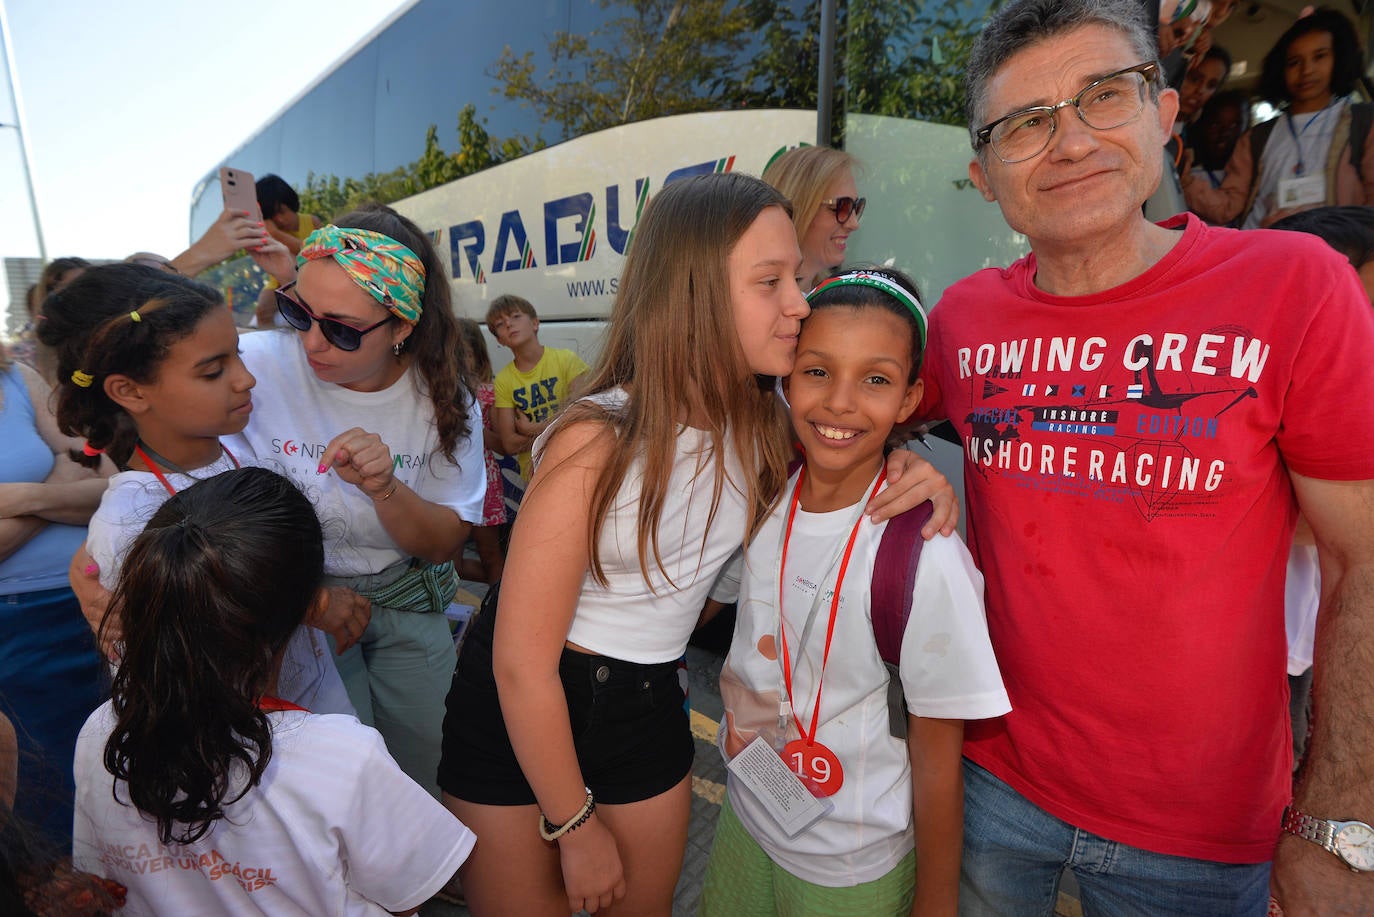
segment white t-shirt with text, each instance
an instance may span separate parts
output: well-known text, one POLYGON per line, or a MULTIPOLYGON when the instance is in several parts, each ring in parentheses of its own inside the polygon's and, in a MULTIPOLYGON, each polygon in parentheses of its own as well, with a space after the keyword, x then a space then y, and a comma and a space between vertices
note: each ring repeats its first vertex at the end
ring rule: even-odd
POLYGON ((268 714, 273 726, 272 757, 259 784, 234 803, 203 838, 187 846, 159 844, 156 823, 128 804, 127 785, 115 786, 101 759, 115 719, 109 702, 92 713, 78 739, 75 758, 76 800, 72 857, 76 868, 118 881, 129 889, 124 915, 273 915, 361 917, 411 909, 426 901, 448 881, 471 852, 476 836, 396 766, 379 734, 352 717, 285 711, 268 714))
MULTIPOLYGON (((777 864, 806 881, 829 887, 848 887, 885 876, 913 847, 912 782, 907 744, 891 734, 887 698, 889 676, 875 643, 869 600, 874 563, 886 524, 862 519, 841 591, 829 661, 821 685, 820 725, 814 738, 836 754, 845 775, 838 791, 826 799, 835 808, 798 836, 790 839, 743 786, 730 776, 730 802, 745 827, 777 864)), ((983 604, 983 580, 962 540, 954 536, 925 541, 918 563, 912 608, 903 639, 899 668, 908 712, 922 718, 987 719, 1008 713, 1010 705, 988 637, 983 604)), ((782 531, 796 478, 794 474, 787 493, 746 550, 734 637, 720 680, 725 711, 719 740, 729 759, 760 735, 775 747, 800 737, 795 715, 780 742, 777 733, 780 700, 786 697, 778 638, 779 561, 782 531)), ((839 562, 831 563, 848 538, 860 505, 813 514, 798 508, 788 546, 783 618, 793 668, 793 700, 807 729, 811 728, 828 618, 839 562), (799 642, 818 590, 822 595, 806 644, 799 642)))
POLYGON ((396 479, 428 501, 448 507, 463 520, 480 525, 486 485, 480 409, 470 395, 465 399, 470 433, 455 444, 455 464, 436 451, 438 442, 431 401, 423 392, 413 366, 386 390, 361 393, 319 380, 308 365, 296 331, 265 331, 242 335, 239 342, 244 361, 257 380, 252 418, 244 432, 224 439, 243 462, 248 460, 292 478, 315 505, 325 532, 326 574, 338 576, 371 575, 408 558, 383 528, 370 497, 332 472, 318 473, 326 446, 339 434, 355 427, 378 434, 393 454, 396 479))

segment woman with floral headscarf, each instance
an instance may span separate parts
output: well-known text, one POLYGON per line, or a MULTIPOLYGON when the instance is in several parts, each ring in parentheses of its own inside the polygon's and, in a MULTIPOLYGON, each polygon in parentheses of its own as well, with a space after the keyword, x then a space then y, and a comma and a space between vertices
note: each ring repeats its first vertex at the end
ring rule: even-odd
POLYGON ((409 220, 381 205, 352 212, 308 237, 297 259, 298 279, 277 291, 279 311, 293 331, 249 334, 240 339, 244 359, 257 379, 254 414, 243 434, 231 438, 229 446, 294 479, 313 500, 324 527, 331 612, 349 619, 330 633, 347 632, 336 660, 360 719, 382 732, 389 750, 412 779, 434 792, 444 703, 456 658, 444 613, 456 586, 450 559, 465 541, 471 524, 481 520, 486 480, 480 425, 442 265, 427 236, 409 220))

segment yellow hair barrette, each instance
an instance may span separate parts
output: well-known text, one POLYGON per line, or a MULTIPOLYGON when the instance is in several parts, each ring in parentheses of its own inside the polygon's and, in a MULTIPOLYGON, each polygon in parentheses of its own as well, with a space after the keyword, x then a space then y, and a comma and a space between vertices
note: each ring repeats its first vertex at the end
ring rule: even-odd
POLYGON ((71 381, 79 387, 86 388, 90 387, 94 381, 94 376, 79 370, 72 372, 71 381))

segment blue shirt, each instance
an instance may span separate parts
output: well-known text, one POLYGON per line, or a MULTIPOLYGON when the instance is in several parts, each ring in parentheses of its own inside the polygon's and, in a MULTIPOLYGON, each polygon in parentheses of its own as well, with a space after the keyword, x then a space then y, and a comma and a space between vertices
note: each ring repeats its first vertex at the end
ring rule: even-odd
MULTIPOLYGON (((44 481, 51 471, 55 461, 54 453, 37 431, 34 409, 25 384, 17 369, 12 367, 0 373, 0 392, 4 396, 0 409, 0 483, 35 483, 44 481)), ((50 523, 8 558, 0 562, 0 596, 66 587, 68 583, 68 568, 74 553, 85 542, 86 527, 50 523)))

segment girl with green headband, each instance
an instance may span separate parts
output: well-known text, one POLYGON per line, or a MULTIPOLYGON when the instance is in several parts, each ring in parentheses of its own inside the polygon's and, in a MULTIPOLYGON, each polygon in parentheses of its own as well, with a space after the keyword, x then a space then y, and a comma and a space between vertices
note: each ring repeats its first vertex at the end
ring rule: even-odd
POLYGON ((308 236, 297 260, 298 278, 277 291, 279 310, 293 330, 255 333, 241 338, 242 357, 257 379, 254 416, 242 434, 229 440, 231 447, 292 478, 311 497, 325 527, 326 575, 333 600, 362 608, 351 644, 335 660, 361 721, 378 729, 405 773, 435 794, 444 698, 455 665, 452 638, 443 612, 457 588, 450 559, 465 543, 471 523, 480 522, 486 483, 480 424, 442 265, 429 239, 415 224, 386 207, 374 206, 354 212, 308 236))
POLYGON ((874 569, 888 527, 861 523, 864 502, 883 485, 885 445, 893 428, 915 409, 923 389, 918 374, 926 338, 926 317, 914 284, 898 270, 852 270, 824 280, 808 297, 812 312, 802 323, 794 369, 783 381, 795 433, 806 459, 745 553, 733 642, 720 678, 725 710, 719 745, 727 762, 777 753, 787 768, 777 776, 825 802, 805 827, 782 825, 754 785, 732 770, 704 883, 701 912, 704 917, 765 917, 793 913, 862 914, 877 917, 956 914, 962 827, 961 751, 964 718, 999 717, 1010 708, 986 629, 981 577, 959 536, 937 537, 921 547, 910 584, 912 605, 900 634, 900 665, 886 666, 875 635, 881 619, 874 569))

